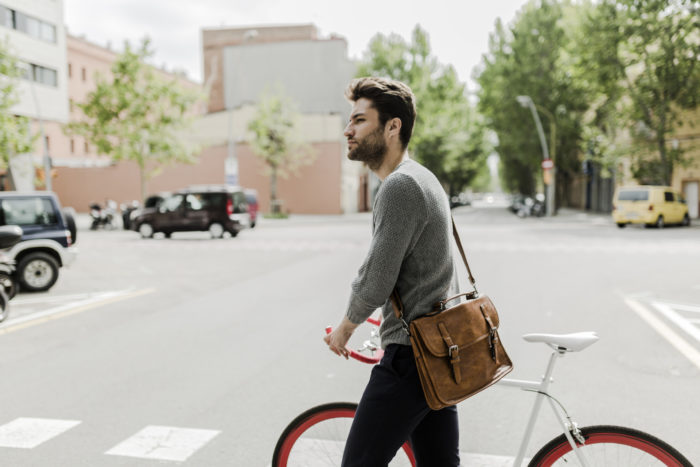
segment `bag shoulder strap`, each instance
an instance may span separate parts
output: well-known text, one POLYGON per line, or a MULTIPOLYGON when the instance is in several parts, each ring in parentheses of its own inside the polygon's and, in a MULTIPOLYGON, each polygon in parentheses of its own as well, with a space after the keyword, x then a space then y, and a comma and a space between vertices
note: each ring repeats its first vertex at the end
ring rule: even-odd
MULTIPOLYGON (((474 279, 463 248, 455 222, 453 217, 451 216, 453 235, 464 263, 467 270, 469 279, 473 289, 473 292, 458 295, 458 296, 449 298, 437 304, 443 307, 446 302, 457 297, 464 295, 471 297, 478 295, 474 279)), ((403 317, 404 307, 399 292, 395 286, 390 296, 393 306, 395 315, 402 323, 403 328, 408 332, 408 326, 403 317)))

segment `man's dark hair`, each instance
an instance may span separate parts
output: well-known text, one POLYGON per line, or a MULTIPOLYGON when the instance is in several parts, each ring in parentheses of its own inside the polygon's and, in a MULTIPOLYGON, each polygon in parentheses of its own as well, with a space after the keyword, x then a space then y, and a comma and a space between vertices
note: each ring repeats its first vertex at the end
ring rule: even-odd
POLYGON ((404 149, 408 146, 411 136, 416 117, 415 97, 410 88, 402 82, 378 77, 364 77, 353 80, 346 90, 345 95, 348 100, 355 102, 362 98, 370 100, 373 106, 378 112, 380 124, 385 125, 391 118, 399 118, 402 123, 400 131, 400 140, 404 149))

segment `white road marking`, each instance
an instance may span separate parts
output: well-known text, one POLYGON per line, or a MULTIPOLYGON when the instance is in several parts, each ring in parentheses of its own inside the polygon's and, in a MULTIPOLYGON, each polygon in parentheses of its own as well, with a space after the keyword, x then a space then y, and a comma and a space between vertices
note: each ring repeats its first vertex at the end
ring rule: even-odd
POLYGON ((4 425, 0 426, 0 447, 23 448, 28 449, 33 448, 76 426, 81 423, 81 421, 32 418, 18 418, 13 421, 4 425))
POLYGON ((184 461, 221 432, 219 431, 211 430, 157 426, 148 426, 105 453, 105 454, 140 458, 176 461, 184 461))
POLYGON ((694 364, 700 370, 700 352, 674 331, 660 319, 638 302, 625 296, 624 300, 626 304, 673 346, 694 364))
POLYGON ((97 294, 89 298, 70 303, 39 312, 13 319, 11 314, 9 319, 0 325, 0 334, 4 334, 48 321, 52 319, 56 319, 78 313, 102 305, 119 301, 153 292, 155 289, 143 289, 141 290, 128 290, 108 292, 97 294))
POLYGON ((700 313, 700 307, 696 307, 684 305, 677 305, 660 302, 652 302, 652 306, 658 310, 658 311, 684 331, 691 336, 700 344, 700 329, 699 329, 674 310, 679 310, 700 313))

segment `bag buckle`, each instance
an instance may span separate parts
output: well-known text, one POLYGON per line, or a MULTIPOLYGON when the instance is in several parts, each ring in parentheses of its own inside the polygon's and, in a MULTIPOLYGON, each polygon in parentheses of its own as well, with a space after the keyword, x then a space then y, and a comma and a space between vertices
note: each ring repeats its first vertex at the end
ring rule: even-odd
POLYGON ((453 345, 448 348, 449 357, 452 358, 453 358, 453 352, 458 352, 459 350, 459 349, 458 345, 453 345))

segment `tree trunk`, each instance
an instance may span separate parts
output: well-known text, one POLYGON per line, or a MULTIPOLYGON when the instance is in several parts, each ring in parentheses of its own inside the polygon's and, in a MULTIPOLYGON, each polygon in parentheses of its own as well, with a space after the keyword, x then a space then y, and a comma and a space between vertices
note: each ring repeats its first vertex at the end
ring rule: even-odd
POLYGON ((146 179, 144 167, 140 164, 139 167, 140 182, 141 192, 141 202, 144 203, 146 199, 146 184, 147 180, 146 179))
POLYGON ((273 166, 271 171, 270 182, 270 188, 271 210, 271 214, 277 214, 281 211, 277 199, 277 168, 273 166))

